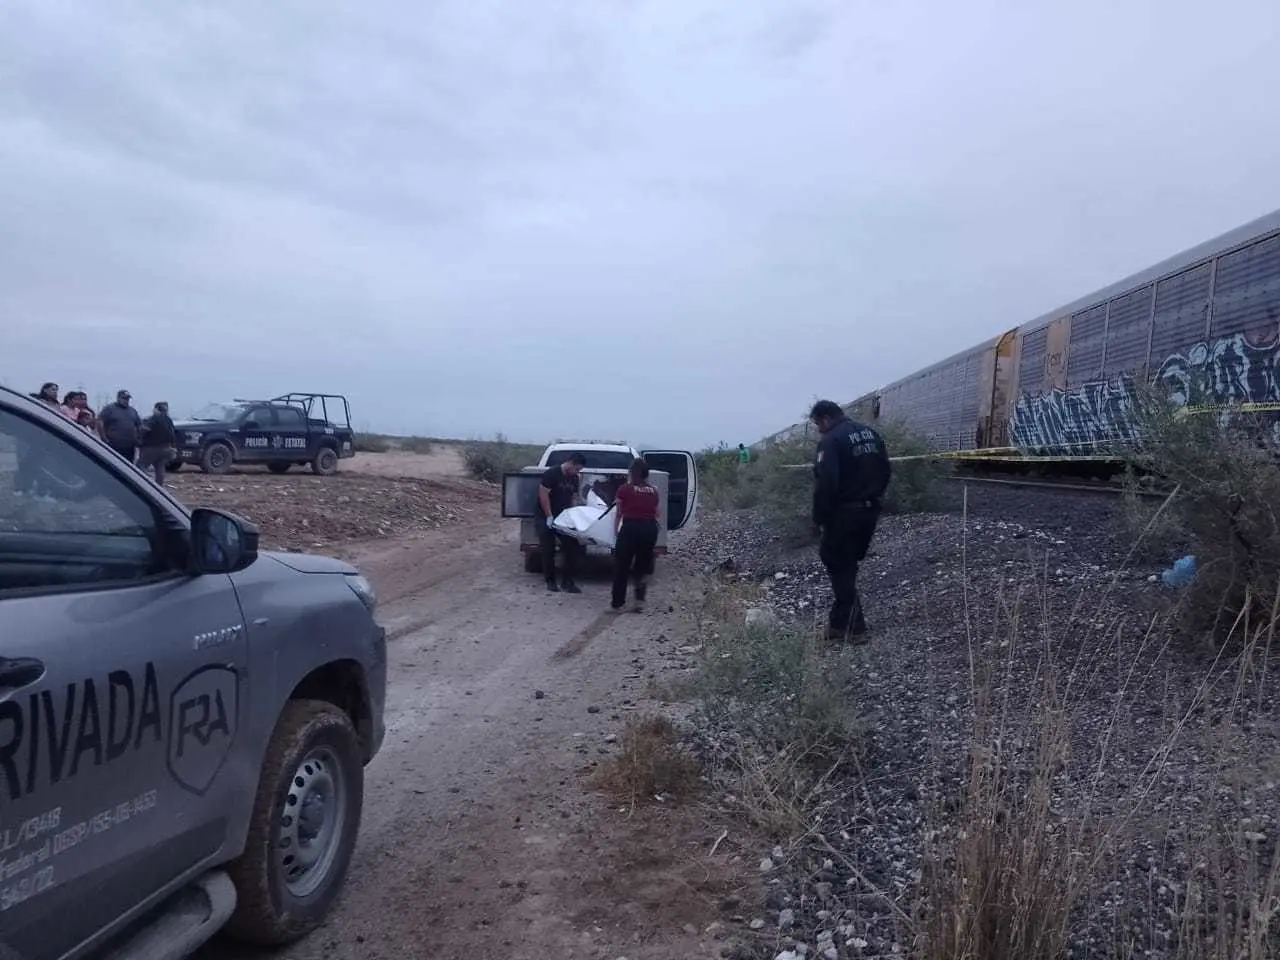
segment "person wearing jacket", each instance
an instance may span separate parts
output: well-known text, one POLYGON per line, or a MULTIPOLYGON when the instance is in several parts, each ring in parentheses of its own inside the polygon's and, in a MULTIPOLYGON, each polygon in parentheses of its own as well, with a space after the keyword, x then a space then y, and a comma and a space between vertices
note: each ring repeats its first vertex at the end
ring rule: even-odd
POLYGON ((142 422, 138 465, 145 470, 149 468, 153 470, 156 482, 160 487, 165 485, 166 466, 176 457, 176 429, 169 415, 168 403, 163 401, 155 403, 152 415, 142 422))
POLYGON ((848 418, 839 404, 825 399, 813 405, 810 418, 821 434, 814 460, 813 524, 820 529, 819 555, 831 581, 833 596, 825 638, 863 644, 867 628, 857 588, 858 565, 864 560, 875 531, 883 497, 892 475, 886 445, 876 430, 848 418))
POLYGON ((660 502, 658 489, 648 483, 650 469, 644 458, 637 458, 630 464, 628 482, 619 488, 614 500, 615 520, 614 572, 612 588, 611 609, 615 612, 621 611, 626 601, 628 578, 634 581, 634 611, 643 611, 647 590, 646 578, 652 574, 659 529, 658 525, 660 502))

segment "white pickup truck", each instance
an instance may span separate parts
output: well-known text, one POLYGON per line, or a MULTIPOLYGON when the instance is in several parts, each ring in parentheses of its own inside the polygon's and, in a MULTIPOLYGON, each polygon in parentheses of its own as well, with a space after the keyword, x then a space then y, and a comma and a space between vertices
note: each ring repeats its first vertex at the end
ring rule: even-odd
MULTIPOLYGON (((502 517, 521 519, 520 547, 528 573, 542 573, 542 563, 536 519, 538 488, 541 477, 547 468, 564 463, 572 453, 583 453, 587 463, 579 477, 579 496, 583 503, 592 491, 612 509, 617 489, 625 482, 631 461, 642 455, 650 466, 650 482, 662 493, 657 554, 666 554, 668 532, 685 526, 693 517, 696 506, 697 481, 694 455, 688 451, 654 450, 639 451, 624 442, 576 441, 563 440, 547 445, 537 465, 504 475, 502 517)), ((609 555, 611 549, 588 544, 587 555, 609 555)))

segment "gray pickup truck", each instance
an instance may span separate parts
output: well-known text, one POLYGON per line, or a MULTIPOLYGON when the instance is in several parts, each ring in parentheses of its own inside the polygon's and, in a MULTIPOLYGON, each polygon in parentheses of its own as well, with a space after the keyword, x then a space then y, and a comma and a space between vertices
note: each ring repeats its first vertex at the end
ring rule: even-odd
POLYGON ((209 509, 190 511, 91 435, 42 404, 0 387, 0 960, 65 960, 94 956, 164 960, 186 956, 217 931, 267 946, 292 941, 319 926, 345 880, 361 818, 364 768, 381 746, 386 679, 385 631, 375 622, 373 589, 352 567, 326 557, 258 552, 256 528, 238 517, 209 509))

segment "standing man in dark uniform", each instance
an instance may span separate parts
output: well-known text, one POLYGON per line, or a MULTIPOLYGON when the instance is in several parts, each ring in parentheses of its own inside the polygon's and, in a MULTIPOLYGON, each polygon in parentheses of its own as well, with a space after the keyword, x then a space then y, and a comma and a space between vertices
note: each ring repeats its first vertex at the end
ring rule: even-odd
POLYGON ((825 636, 830 640, 842 639, 861 644, 867 629, 857 591, 858 565, 865 557, 875 530, 883 496, 890 481, 891 467, 883 438, 870 427, 850 420, 838 404, 826 399, 815 404, 809 417, 821 434, 815 457, 814 472, 813 523, 821 529, 820 557, 830 577, 834 599, 825 636))
POLYGON ((543 474, 538 491, 538 511, 536 521, 539 527, 540 549, 548 592, 558 592, 562 587, 565 592, 577 594, 581 592, 574 579, 582 546, 575 538, 555 532, 551 525, 552 520, 562 511, 574 505, 578 498, 578 478, 586 462, 584 454, 575 451, 563 463, 548 468, 543 474), (561 586, 557 586, 555 574, 555 556, 557 540, 563 554, 561 586))

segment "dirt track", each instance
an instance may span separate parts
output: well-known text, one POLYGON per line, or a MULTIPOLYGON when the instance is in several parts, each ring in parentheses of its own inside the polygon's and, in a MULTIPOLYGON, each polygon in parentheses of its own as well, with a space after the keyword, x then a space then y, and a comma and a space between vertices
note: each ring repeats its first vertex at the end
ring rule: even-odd
MULTIPOLYGON (((367 773, 366 803, 361 838, 343 899, 323 929, 277 957, 367 960, 381 957, 660 958, 718 955, 707 927, 720 918, 720 903, 734 886, 733 842, 721 843, 714 860, 707 858, 719 827, 700 822, 693 810, 621 810, 587 788, 587 774, 614 749, 605 739, 645 706, 652 680, 678 667, 680 575, 674 561, 661 564, 649 613, 608 615, 603 576, 584 576, 582 596, 548 595, 538 578, 522 572, 513 525, 499 520, 495 490, 490 502, 452 524, 344 549, 373 580, 384 602, 379 617, 391 634, 387 742, 367 773)), ((200 960, 258 957, 242 947, 217 942, 200 953, 200 960)))

